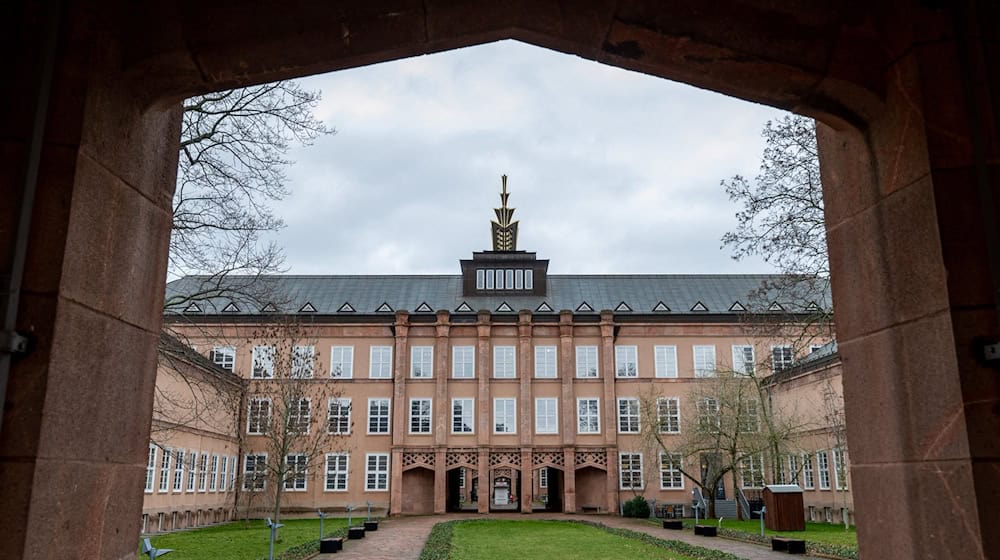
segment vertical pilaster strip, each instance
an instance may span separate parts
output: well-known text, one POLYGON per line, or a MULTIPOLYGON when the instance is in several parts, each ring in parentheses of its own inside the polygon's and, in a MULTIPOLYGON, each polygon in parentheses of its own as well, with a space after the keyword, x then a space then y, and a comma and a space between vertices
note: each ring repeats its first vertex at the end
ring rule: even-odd
POLYGON ((391 456, 391 465, 390 469, 391 473, 390 488, 390 509, 389 514, 398 514, 402 513, 402 478, 403 468, 402 453, 401 449, 393 448, 391 456))
POLYGON ((446 510, 447 484, 446 459, 446 448, 437 448, 435 452, 434 477, 434 514, 444 514, 446 510))
POLYGON ((520 509, 521 513, 532 513, 533 491, 533 487, 532 450, 529 448, 521 448, 521 455, 520 498, 520 509))
POLYGON ((489 512, 489 502, 491 494, 489 486, 489 451, 488 447, 480 447, 478 453, 478 512, 484 514, 489 512))
POLYGON ((575 463, 575 450, 571 447, 564 448, 564 460, 565 466, 563 486, 564 485, 563 507, 565 513, 577 513, 576 500, 575 477, 576 470, 575 463))
POLYGON ((518 313, 519 321, 518 330, 519 334, 517 374, 519 378, 520 395, 517 413, 521 446, 528 446, 532 444, 532 421, 533 416, 532 403, 532 387, 531 383, 533 374, 532 367, 533 360, 532 343, 532 312, 523 310, 518 313))
POLYGON ((434 441, 436 446, 447 446, 451 413, 451 406, 448 398, 447 381, 450 374, 449 367, 449 338, 450 334, 449 311, 442 310, 437 312, 436 334, 434 356, 435 400, 438 404, 438 414, 434 415, 434 441))

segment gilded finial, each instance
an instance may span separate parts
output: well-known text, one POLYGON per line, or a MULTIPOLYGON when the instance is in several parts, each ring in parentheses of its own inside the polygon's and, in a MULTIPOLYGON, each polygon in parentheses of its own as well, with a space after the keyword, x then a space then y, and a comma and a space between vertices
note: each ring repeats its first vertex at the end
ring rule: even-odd
POLYGON ((507 206, 509 195, 507 191, 507 176, 502 174, 501 208, 494 209, 497 219, 491 222, 492 226, 493 251, 509 252, 516 251, 516 247, 518 222, 511 219, 515 209, 507 206))

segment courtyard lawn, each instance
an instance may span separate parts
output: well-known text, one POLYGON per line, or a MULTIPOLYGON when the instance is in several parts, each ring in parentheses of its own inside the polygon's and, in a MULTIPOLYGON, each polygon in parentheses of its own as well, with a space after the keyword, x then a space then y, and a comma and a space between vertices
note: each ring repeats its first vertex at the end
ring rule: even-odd
MULTIPOLYGON (((835 524, 806 522, 806 531, 773 531, 765 529, 765 536, 784 536, 813 542, 852 547, 857 547, 857 536, 855 527, 851 526, 849 531, 845 531, 843 525, 835 524)), ((722 528, 760 536, 760 520, 737 520, 723 519, 722 528)), ((684 520, 689 523, 693 527, 694 519, 684 520)), ((717 521, 711 521, 707 523, 715 525, 717 521)))
MULTIPOLYGON (((269 531, 264 520, 251 520, 249 527, 242 521, 215 526, 177 532, 151 538, 151 542, 155 548, 170 548, 176 551, 165 557, 171 560, 258 560, 268 555, 269 531)), ((290 519, 280 521, 285 525, 279 529, 279 541, 275 545, 276 554, 287 549, 319 538, 319 519, 290 519)), ((347 518, 327 518, 324 522, 324 532, 328 535, 347 526, 347 518)))
POLYGON ((595 527, 577 523, 555 521, 509 520, 478 520, 454 524, 450 560, 483 560, 516 558, 520 560, 549 560, 585 558, 597 558, 613 560, 664 559, 686 560, 690 557, 636 540, 614 535, 595 527))

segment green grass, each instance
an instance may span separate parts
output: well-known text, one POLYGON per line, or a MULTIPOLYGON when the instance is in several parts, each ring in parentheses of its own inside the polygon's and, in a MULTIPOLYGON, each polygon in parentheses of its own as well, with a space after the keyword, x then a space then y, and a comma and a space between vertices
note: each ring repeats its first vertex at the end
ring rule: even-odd
MULTIPOLYGON (((269 531, 263 520, 252 520, 248 528, 244 521, 168 534, 151 538, 151 542, 155 548, 170 548, 176 551, 165 557, 171 560, 256 560, 267 557, 269 540, 269 531)), ((280 521, 286 526, 279 528, 279 541, 275 546, 276 555, 290 548, 319 538, 319 519, 292 519, 280 521)), ((347 522, 346 518, 327 518, 324 523, 324 532, 328 535, 346 526, 347 522)))
MULTIPOLYGON (((765 529, 765 536, 783 536, 801 539, 809 541, 836 545, 857 547, 857 535, 854 526, 851 526, 849 531, 845 531, 843 525, 835 524, 806 522, 806 531, 773 531, 765 529)), ((748 533, 760 536, 760 520, 737 520, 723 519, 722 528, 748 533)), ((717 521, 711 521, 706 524, 716 525, 717 521)), ((693 526, 693 519, 684 521, 690 521, 693 526)))

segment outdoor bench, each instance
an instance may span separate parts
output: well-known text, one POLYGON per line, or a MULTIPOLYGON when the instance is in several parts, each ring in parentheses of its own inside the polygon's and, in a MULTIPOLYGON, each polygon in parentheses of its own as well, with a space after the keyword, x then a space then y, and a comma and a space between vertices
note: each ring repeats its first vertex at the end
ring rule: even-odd
POLYGON ((805 554, 806 550, 804 539, 799 539, 784 537, 772 537, 772 551, 784 551, 790 554, 805 554))

